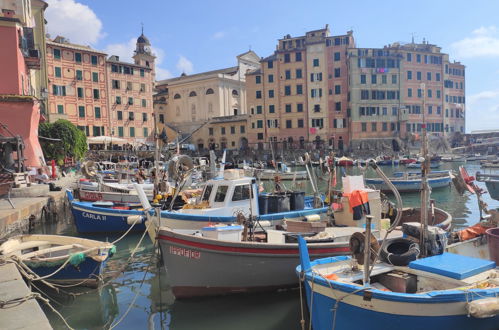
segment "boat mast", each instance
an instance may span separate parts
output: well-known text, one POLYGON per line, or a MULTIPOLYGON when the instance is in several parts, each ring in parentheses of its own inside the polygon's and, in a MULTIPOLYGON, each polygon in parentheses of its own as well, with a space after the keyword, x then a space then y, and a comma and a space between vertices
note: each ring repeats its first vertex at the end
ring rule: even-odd
POLYGON ((154 196, 160 192, 159 185, 159 175, 160 177, 159 168, 159 160, 160 156, 159 143, 159 134, 158 130, 156 114, 153 116, 154 120, 154 134, 153 134, 155 142, 155 150, 154 165, 155 169, 154 186, 154 196))
POLYGON ((427 176, 429 171, 429 164, 430 162, 428 148, 427 133, 425 117, 425 104, 426 94, 425 85, 423 82, 420 86, 422 93, 423 100, 422 101, 422 155, 424 159, 421 165, 421 228, 420 241, 421 251, 424 256, 427 256, 426 246, 428 222, 428 211, 429 193, 428 180, 427 176))

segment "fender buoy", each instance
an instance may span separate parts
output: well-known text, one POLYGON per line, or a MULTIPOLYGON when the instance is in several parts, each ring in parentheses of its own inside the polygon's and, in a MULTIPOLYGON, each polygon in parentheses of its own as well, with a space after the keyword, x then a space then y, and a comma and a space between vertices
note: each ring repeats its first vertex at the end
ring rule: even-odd
POLYGON ((406 266, 412 261, 416 260, 420 252, 420 249, 418 244, 408 239, 404 238, 396 238, 387 240, 387 243, 383 247, 380 255, 383 261, 396 266, 406 266))

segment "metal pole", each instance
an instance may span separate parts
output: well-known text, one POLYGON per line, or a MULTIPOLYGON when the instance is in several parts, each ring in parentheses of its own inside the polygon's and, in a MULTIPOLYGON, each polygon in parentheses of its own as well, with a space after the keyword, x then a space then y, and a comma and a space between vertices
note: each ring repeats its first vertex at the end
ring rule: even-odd
POLYGON ((368 215, 366 217, 366 229, 365 233, 364 254, 364 286, 369 286, 370 282, 370 269, 369 271, 370 265, 370 252, 371 230, 371 226, 372 216, 368 215))
POLYGON ((422 127, 422 155, 424 158, 421 169, 422 178, 421 183, 421 228, 420 241, 421 249, 423 256, 427 256, 426 245, 425 243, 427 238, 428 218, 428 202, 429 192, 427 178, 428 173, 429 169, 429 160, 427 138, 427 134, 425 118, 425 100, 426 96, 425 85, 423 82, 420 86, 423 94, 422 107, 423 120, 422 127))

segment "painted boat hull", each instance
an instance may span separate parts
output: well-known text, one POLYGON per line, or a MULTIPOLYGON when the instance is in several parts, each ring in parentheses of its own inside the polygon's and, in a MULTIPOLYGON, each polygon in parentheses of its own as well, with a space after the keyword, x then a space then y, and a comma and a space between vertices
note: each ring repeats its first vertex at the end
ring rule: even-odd
MULTIPOLYGON (((313 276, 310 272, 306 272, 304 283, 307 301, 312 318, 312 323, 314 330, 332 329, 344 329, 399 330, 451 329, 456 330, 475 329, 488 330, 497 329, 499 322, 499 316, 488 318, 476 318, 469 316, 466 307, 467 301, 475 300, 487 297, 494 297, 497 293, 498 289, 476 290, 476 294, 465 294, 462 290, 447 291, 434 291, 434 294, 416 294, 394 293, 371 289, 371 294, 365 296, 363 292, 352 292, 362 287, 333 281, 327 281, 317 275, 313 276), (342 297, 341 301, 337 302, 337 297, 342 297)), ((328 264, 347 259, 347 256, 317 260, 311 264, 328 264)), ((298 276, 302 277, 300 265, 296 270, 298 276)))
MULTIPOLYGON (((87 202, 83 202, 71 201, 71 210, 74 218, 74 222, 79 233, 99 233, 122 232, 127 231, 131 226, 127 221, 128 216, 144 215, 144 212, 136 210, 120 210, 93 206, 87 202)), ((144 222, 139 220, 130 231, 145 231, 145 226, 144 222)))
MULTIPOLYGON (((421 190, 421 179, 405 180, 393 179, 392 182, 395 186, 399 192, 417 192, 421 190)), ((440 188, 449 187, 451 183, 451 179, 449 175, 445 177, 437 178, 429 178, 428 183, 431 189, 436 189, 440 188)), ((391 192, 391 190, 382 179, 372 179, 366 178, 365 181, 366 184, 384 192, 391 192)))
MULTIPOLYGON (((105 266, 107 260, 102 262, 97 261, 90 257, 86 257, 83 262, 76 266, 68 264, 61 270, 47 280, 52 282, 65 283, 75 283, 84 281, 84 286, 95 286, 98 284, 100 276, 105 266)), ((51 274, 59 269, 60 265, 52 266, 39 266, 35 263, 31 262, 27 262, 28 267, 34 272, 41 277, 51 274)))
POLYGON ((0 253, 8 257, 15 256, 40 277, 50 276, 45 279, 51 282, 74 283, 86 286, 97 286, 101 281, 101 274, 107 261, 115 253, 115 247, 110 243, 75 237, 55 235, 32 234, 34 235, 21 235, 13 237, 0 246, 0 253), (59 269, 65 262, 66 264, 63 268, 59 269))
MULTIPOLYGON (((249 242, 231 242, 215 240, 197 236, 181 234, 162 228, 159 233, 158 237, 163 259, 168 275, 169 283, 176 298, 186 298, 190 297, 220 295, 245 292, 265 291, 289 287, 296 287, 298 283, 294 274, 293 270, 299 260, 298 244, 272 244, 249 242)), ((318 258, 322 256, 339 255, 349 250, 348 242, 334 243, 309 244, 311 258, 318 258)))

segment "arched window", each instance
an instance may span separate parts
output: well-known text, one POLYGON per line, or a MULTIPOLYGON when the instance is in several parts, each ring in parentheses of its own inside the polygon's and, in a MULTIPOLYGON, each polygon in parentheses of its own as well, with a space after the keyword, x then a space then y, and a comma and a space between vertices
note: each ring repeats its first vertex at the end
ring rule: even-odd
POLYGON ((190 92, 189 97, 193 97, 197 96, 196 92, 195 91, 191 91, 193 92, 190 92))
POLYGON ((206 91, 206 95, 214 94, 214 90, 212 88, 208 88, 206 91))
POLYGON ((174 95, 174 99, 180 99, 181 97, 181 95, 177 93, 177 94, 174 95))
POLYGON ((233 91, 232 89, 232 96, 238 96, 239 95, 238 91, 234 89, 233 91))

